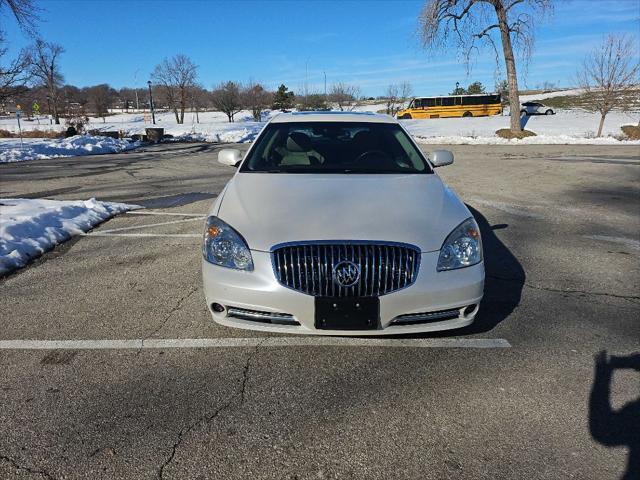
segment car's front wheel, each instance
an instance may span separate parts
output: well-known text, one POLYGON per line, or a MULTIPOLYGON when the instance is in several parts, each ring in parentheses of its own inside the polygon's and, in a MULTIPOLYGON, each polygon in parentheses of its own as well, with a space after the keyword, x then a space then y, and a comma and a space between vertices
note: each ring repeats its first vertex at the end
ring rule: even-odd
POLYGON ((521 110, 520 112, 521 116, 524 116, 528 114, 526 110, 521 110))
POLYGON ((554 114, 553 110, 549 109, 547 111, 546 109, 545 115, 552 115, 554 114))

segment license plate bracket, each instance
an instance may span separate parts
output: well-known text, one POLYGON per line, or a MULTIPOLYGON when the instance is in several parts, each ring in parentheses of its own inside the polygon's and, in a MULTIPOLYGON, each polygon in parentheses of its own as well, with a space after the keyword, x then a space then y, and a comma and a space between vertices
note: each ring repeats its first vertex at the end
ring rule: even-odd
POLYGON ((379 321, 380 313, 379 298, 375 297, 347 298, 315 297, 315 326, 317 329, 330 330, 374 330, 379 328, 380 320, 379 321))

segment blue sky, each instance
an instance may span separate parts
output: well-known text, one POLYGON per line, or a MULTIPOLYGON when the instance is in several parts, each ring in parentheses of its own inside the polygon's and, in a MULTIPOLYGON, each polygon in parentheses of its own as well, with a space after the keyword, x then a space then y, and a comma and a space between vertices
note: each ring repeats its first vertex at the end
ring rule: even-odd
MULTIPOLYGON (((375 96, 383 93, 388 83, 410 81, 415 95, 430 95, 450 92, 457 81, 464 85, 477 79, 492 88, 495 83, 495 57, 489 50, 476 57, 469 76, 466 67, 453 50, 432 57, 423 51, 417 36, 417 17, 424 2, 418 1, 243 1, 223 2, 205 1, 65 0, 40 0, 43 9, 39 32, 43 39, 61 44, 66 50, 61 62, 66 82, 83 86, 107 82, 117 88, 124 86, 143 86, 153 68, 163 57, 183 53, 191 57, 199 67, 199 81, 208 89, 222 80, 260 81, 272 88, 283 82, 294 90, 300 90, 307 78, 311 89, 322 92, 325 74, 328 84, 339 81, 360 85, 363 94, 375 96)), ((533 57, 521 86, 532 88, 545 81, 568 87, 583 56, 609 32, 626 32, 640 39, 640 0, 556 0, 555 16, 537 27, 537 40, 533 57)), ((25 45, 30 41, 5 14, 0 21, 13 51, 25 45)))

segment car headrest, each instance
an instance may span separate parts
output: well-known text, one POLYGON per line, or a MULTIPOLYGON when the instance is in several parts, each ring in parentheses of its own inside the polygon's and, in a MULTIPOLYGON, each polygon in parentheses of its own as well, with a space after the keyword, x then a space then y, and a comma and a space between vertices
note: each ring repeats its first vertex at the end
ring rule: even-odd
POLYGON ((310 138, 306 134, 299 132, 291 132, 287 138, 286 147, 289 152, 306 152, 312 150, 312 144, 310 138))
POLYGON ((367 147, 372 147, 377 144, 377 139, 373 133, 367 130, 363 130, 356 133, 353 138, 353 143, 358 146, 367 147))

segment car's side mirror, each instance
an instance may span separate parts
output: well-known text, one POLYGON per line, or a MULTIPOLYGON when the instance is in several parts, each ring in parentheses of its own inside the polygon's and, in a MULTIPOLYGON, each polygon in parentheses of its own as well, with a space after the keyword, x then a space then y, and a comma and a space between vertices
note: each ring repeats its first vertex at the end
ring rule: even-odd
POLYGON ((236 149, 223 149, 218 152, 218 163, 229 166, 236 166, 242 159, 242 155, 240 151, 236 149))
POLYGON ((433 150, 429 156, 429 158, 434 168, 448 165, 452 164, 454 160, 454 156, 452 152, 448 150, 433 150))

